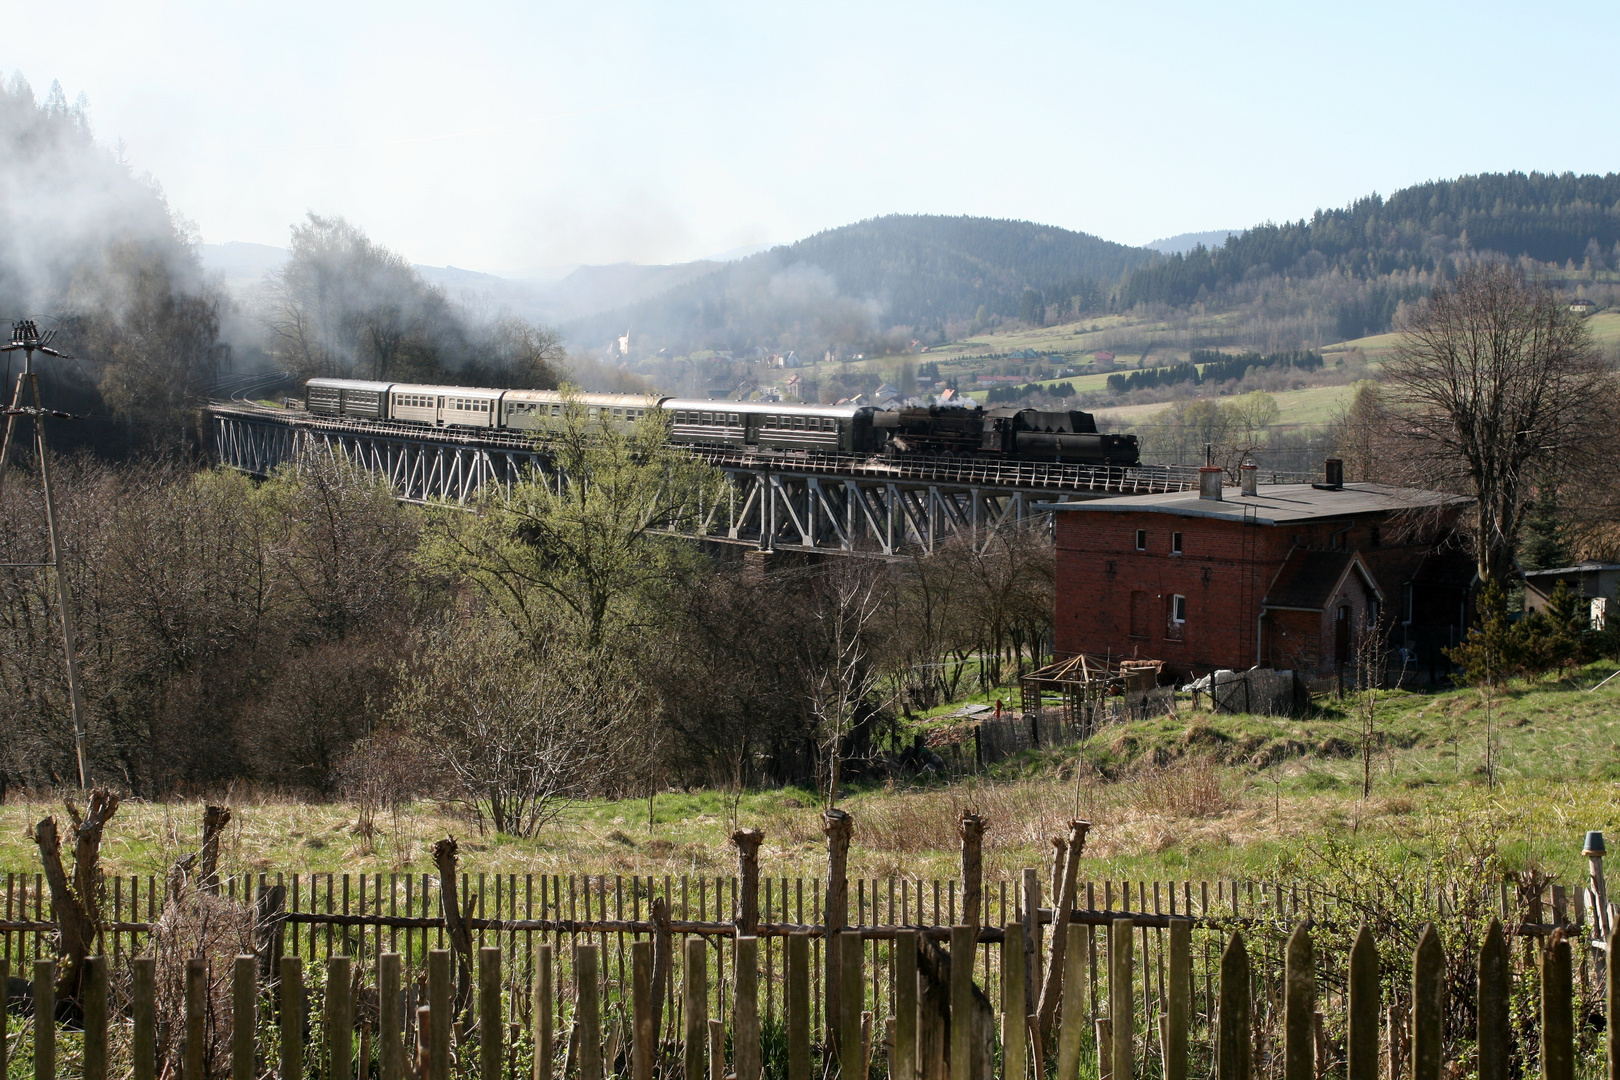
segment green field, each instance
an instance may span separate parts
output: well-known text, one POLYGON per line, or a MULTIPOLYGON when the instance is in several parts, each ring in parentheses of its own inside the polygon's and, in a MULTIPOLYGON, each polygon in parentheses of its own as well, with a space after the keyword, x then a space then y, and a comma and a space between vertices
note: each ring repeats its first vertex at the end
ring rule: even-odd
MULTIPOLYGON (((1342 384, 1279 392, 1271 395, 1277 402, 1279 409, 1278 424, 1298 424, 1304 426, 1319 426, 1330 421, 1338 410, 1348 405, 1354 392, 1354 386, 1342 384)), ((1160 403, 1098 408, 1094 411, 1099 427, 1114 428, 1139 425, 1170 405, 1160 403)))
MULTIPOLYGON (((852 790, 839 800, 858 822, 850 873, 865 877, 949 877, 956 868, 955 814, 970 805, 988 816, 987 873, 1003 877, 1048 858, 1046 842, 1076 810, 1094 824, 1085 864, 1092 878, 1212 878, 1255 875, 1324 844, 1348 844, 1401 865, 1441 856, 1449 845, 1490 843, 1509 867, 1550 869, 1572 882, 1581 872, 1580 842, 1586 829, 1620 831, 1620 681, 1587 691, 1616 666, 1601 663, 1564 682, 1500 693, 1489 709, 1496 783, 1486 775, 1487 708, 1472 689, 1431 695, 1391 692, 1379 700, 1372 797, 1362 799, 1359 722, 1327 700, 1316 716, 1303 720, 1208 714, 1183 695, 1175 716, 1107 728, 1084 746, 1024 755, 982 776, 932 784, 894 783, 852 790)), ((354 806, 217 792, 236 809, 221 852, 224 868, 236 872, 427 872, 431 842, 449 833, 461 839, 465 870, 516 873, 721 874, 734 862, 726 837, 736 824, 762 827, 766 874, 815 877, 825 862, 818 796, 788 789, 731 794, 721 791, 663 792, 654 799, 651 826, 645 798, 576 806, 532 841, 479 835, 472 821, 449 804, 418 803, 378 815, 372 836, 356 834, 354 806)), ((197 843, 202 803, 136 803, 122 807, 108 829, 106 855, 111 872, 158 876, 197 843)), ((38 869, 27 827, 61 805, 37 797, 0 806, 0 864, 17 871, 38 869)))

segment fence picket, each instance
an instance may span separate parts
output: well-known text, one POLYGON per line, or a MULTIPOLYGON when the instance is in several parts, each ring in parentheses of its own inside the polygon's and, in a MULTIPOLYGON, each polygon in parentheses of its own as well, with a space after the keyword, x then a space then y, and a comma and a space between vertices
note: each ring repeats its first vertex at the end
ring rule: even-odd
MULTIPOLYGON (((1378 951, 1371 931, 1364 922, 1360 927, 1349 957, 1347 1032, 1346 1036, 1347 1080, 1377 1080, 1379 1059, 1379 1027, 1382 1010, 1378 951)), ((1505 1076, 1485 1078, 1482 1074, 1479 1080, 1506 1080, 1505 1076)))

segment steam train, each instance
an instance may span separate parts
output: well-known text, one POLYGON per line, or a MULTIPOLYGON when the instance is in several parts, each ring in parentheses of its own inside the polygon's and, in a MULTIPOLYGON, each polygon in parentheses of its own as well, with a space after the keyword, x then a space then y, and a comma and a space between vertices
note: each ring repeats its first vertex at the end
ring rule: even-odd
MULTIPOLYGON (((1139 462, 1138 439, 1133 435, 1098 433, 1093 416, 1083 411, 1049 412, 1027 409, 940 406, 885 409, 872 406, 833 406, 659 398, 611 394, 579 394, 574 399, 593 422, 626 431, 652 409, 670 414, 673 443, 761 451, 843 453, 891 456, 941 456, 1130 466, 1139 462)), ((421 425, 427 427, 541 434, 561 427, 566 400, 558 391, 491 389, 318 378, 307 381, 305 404, 310 414, 421 425)))

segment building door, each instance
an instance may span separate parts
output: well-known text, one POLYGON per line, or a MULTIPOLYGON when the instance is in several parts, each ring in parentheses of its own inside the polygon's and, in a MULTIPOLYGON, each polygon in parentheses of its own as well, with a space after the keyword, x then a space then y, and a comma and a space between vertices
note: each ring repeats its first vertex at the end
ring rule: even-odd
POLYGON ((1130 636, 1134 638, 1149 638, 1150 605, 1148 593, 1144 591, 1133 591, 1131 595, 1130 612, 1130 636))
POLYGON ((1336 663, 1341 666, 1348 664, 1350 660, 1351 632, 1351 608, 1347 605, 1339 607, 1335 623, 1335 653, 1336 663))

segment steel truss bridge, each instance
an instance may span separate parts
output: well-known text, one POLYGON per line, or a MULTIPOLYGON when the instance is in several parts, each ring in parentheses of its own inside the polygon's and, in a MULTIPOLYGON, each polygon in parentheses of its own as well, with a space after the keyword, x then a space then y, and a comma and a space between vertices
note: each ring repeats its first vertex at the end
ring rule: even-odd
MULTIPOLYGON (((986 538, 1003 525, 1026 522, 1040 513, 1035 504, 1197 489, 1197 468, 1179 466, 1117 467, 962 459, 880 459, 860 455, 743 452, 720 448, 687 448, 729 477, 728 497, 705 509, 696 538, 743 544, 763 550, 811 550, 893 556, 920 549, 928 552, 952 537, 986 538)), ((462 505, 505 492, 526 476, 552 476, 553 468, 543 445, 522 436, 319 417, 295 410, 217 402, 209 407, 215 459, 222 465, 266 477, 278 466, 322 454, 338 457, 387 479, 401 501, 462 505)))

